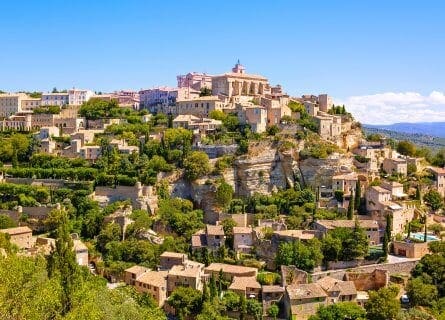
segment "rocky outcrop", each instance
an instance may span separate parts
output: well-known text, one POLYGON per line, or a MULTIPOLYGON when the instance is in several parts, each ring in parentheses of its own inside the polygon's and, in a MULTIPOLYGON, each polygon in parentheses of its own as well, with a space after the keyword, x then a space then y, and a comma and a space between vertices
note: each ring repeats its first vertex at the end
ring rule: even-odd
POLYGON ((274 190, 281 188, 285 188, 287 184, 286 174, 282 164, 282 158, 279 153, 277 147, 268 142, 262 142, 250 147, 249 154, 234 161, 234 166, 235 188, 235 192, 237 196, 250 196, 256 193, 269 194, 274 190))
POLYGON ((332 182, 332 176, 337 173, 342 172, 350 172, 353 167, 352 158, 346 155, 340 154, 332 154, 329 158, 325 159, 320 159, 310 158, 303 160, 299 161, 299 168, 305 184, 308 186, 316 187, 324 185, 326 186, 330 186, 332 182))

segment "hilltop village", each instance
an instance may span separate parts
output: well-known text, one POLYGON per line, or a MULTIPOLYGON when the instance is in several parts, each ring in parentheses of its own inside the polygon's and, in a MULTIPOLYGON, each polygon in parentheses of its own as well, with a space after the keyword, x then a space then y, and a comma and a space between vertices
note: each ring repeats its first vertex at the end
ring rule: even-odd
MULTIPOLYGON (((109 300, 122 302, 130 319, 135 319, 128 310, 149 319, 164 319, 168 316, 186 319, 411 319, 422 313, 425 319, 444 319, 445 305, 445 249, 443 245, 445 180, 445 152, 435 154, 408 141, 396 141, 376 134, 365 136, 360 125, 344 105, 336 105, 327 93, 291 96, 279 85, 271 85, 266 77, 248 73, 239 61, 230 71, 219 76, 193 72, 177 76, 177 87, 159 87, 135 91, 125 90, 107 93, 76 89, 0 94, 0 254, 0 266, 7 266, 9 274, 20 273, 20 264, 30 263, 40 272, 48 265, 47 281, 51 281, 55 269, 65 280, 76 274, 73 283, 87 283, 107 279, 107 285, 93 300, 127 289, 131 302, 113 295, 109 300)), ((73 319, 92 319, 79 301, 78 290, 62 281, 61 297, 69 302, 62 313, 73 319)), ((44 297, 29 296, 24 304, 42 303, 44 297)), ((47 310, 58 310, 66 304, 48 306, 47 310)), ((35 318, 50 319, 50 311, 35 318)))

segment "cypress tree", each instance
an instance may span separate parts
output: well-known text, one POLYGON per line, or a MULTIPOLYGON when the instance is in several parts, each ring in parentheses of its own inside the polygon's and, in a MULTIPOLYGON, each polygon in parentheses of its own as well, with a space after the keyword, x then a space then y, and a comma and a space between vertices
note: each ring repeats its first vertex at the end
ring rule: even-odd
POLYGON ((424 232, 424 242, 427 242, 427 217, 425 217, 424 232))
POLYGON ((360 209, 361 203, 361 187, 360 180, 358 180, 356 184, 355 199, 355 207, 358 211, 360 209))
POLYGON ((351 194, 348 207, 347 214, 347 218, 350 220, 352 220, 354 215, 354 194, 352 191, 351 194))
POLYGON ((421 196, 420 187, 421 186, 417 185, 416 190, 416 197, 415 195, 416 200, 420 200, 419 201, 421 200, 421 196))
POLYGON ((388 248, 391 237, 392 221, 392 217, 389 213, 386 217, 386 226, 383 241, 383 252, 385 259, 385 261, 388 255, 388 248))
POLYGON ((69 228, 67 212, 63 209, 59 210, 60 215, 56 232, 56 243, 47 261, 47 270, 49 278, 57 277, 61 284, 62 289, 61 296, 62 309, 60 314, 65 315, 72 309, 72 297, 75 287, 80 285, 79 282, 80 280, 79 267, 76 261, 75 253, 73 247, 73 241, 69 232, 69 228))

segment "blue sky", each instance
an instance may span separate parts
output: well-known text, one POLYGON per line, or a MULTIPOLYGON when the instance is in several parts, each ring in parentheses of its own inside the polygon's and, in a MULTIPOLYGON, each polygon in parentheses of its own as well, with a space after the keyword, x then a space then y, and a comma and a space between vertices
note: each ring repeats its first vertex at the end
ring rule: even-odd
POLYGON ((445 66, 445 29, 443 1, 385 0, 341 1, 259 1, 138 1, 134 0, 116 1, 53 0, 27 1, 1 1, 0 12, 0 89, 9 91, 24 90, 50 90, 55 86, 59 88, 79 87, 102 91, 108 91, 124 88, 140 89, 158 85, 175 85, 177 74, 193 71, 202 71, 214 74, 228 71, 239 57, 249 72, 266 75, 272 84, 281 83, 289 94, 329 92, 338 101, 351 103, 351 97, 365 97, 388 93, 415 93, 426 99, 435 91, 443 93, 445 66))

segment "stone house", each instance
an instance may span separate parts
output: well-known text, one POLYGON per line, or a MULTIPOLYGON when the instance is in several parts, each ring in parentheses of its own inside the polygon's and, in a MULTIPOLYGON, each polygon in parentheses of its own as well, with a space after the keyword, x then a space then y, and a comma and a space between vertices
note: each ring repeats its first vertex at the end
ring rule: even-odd
POLYGON ((393 247, 393 251, 395 255, 407 257, 405 258, 414 258, 419 259, 423 257, 425 255, 430 253, 429 247, 428 246, 428 242, 421 242, 421 243, 402 241, 393 241, 392 243, 393 247))
MULTIPOLYGON (((326 235, 330 230, 334 230, 336 228, 349 228, 351 229, 355 227, 355 220, 317 220, 314 224, 314 229, 320 232, 322 236, 326 235)), ((359 226, 363 228, 368 238, 370 244, 373 245, 381 243, 381 234, 384 230, 380 230, 378 223, 374 220, 358 220, 359 226)))
POLYGON ((172 252, 164 251, 160 256, 160 268, 164 270, 168 270, 172 268, 173 266, 178 265, 184 265, 188 260, 187 254, 172 252))
POLYGON ((138 292, 150 294, 149 295, 157 302, 158 306, 162 307, 167 297, 166 286, 166 278, 169 271, 152 271, 144 267, 140 266, 133 266, 133 267, 126 269, 124 275, 124 280, 127 285, 134 286, 138 292))
POLYGON ((338 174, 333 176, 332 179, 332 190, 333 192, 338 191, 342 191, 344 195, 345 196, 349 196, 351 193, 351 189, 355 194, 358 178, 357 174, 354 172, 351 173, 345 174, 338 174))
POLYGON ((11 243, 16 245, 19 249, 29 249, 33 247, 34 243, 34 241, 32 235, 32 231, 29 227, 25 226, 23 227, 17 227, 4 229, 0 229, 0 232, 3 233, 8 234, 10 237, 10 241, 11 243))
POLYGON ((234 227, 233 230, 233 234, 234 238, 233 243, 233 249, 235 252, 250 253, 253 247, 254 243, 253 231, 252 227, 234 227))
POLYGON ((154 299, 159 307, 163 306, 167 298, 166 286, 167 280, 166 282, 168 271, 147 271, 137 278, 134 285, 137 291, 141 293, 146 293, 154 299))
POLYGON ((205 268, 204 272, 210 276, 212 275, 218 277, 220 272, 222 272, 224 278, 229 281, 232 281, 234 277, 256 277, 258 272, 258 268, 249 267, 219 263, 212 263, 207 267, 205 268))
POLYGON ((312 230, 279 230, 277 231, 273 231, 272 238, 272 243, 276 243, 278 245, 277 246, 282 242, 305 241, 315 238, 316 232, 312 230))
POLYGON ((431 167, 429 167, 428 170, 433 176, 433 185, 436 190, 444 197, 445 195, 445 168, 431 167))
POLYGON ((205 230, 200 230, 193 234, 191 242, 192 244, 192 250, 195 250, 203 248, 207 248, 212 251, 216 251, 225 244, 225 237, 223 227, 220 225, 215 226, 213 225, 206 225, 205 230))
POLYGON ((168 296, 178 287, 190 287, 197 290, 202 291, 203 287, 203 280, 205 281, 204 269, 205 265, 204 264, 189 260, 182 265, 174 265, 169 271, 167 277, 167 292, 168 296))
POLYGON ((340 302, 351 301, 355 301, 357 297, 357 291, 353 282, 351 281, 343 281, 333 278, 327 275, 326 277, 319 279, 316 283, 320 285, 327 294, 328 296, 328 304, 340 302))
POLYGON ((394 198, 402 198, 406 196, 403 192, 403 186, 397 183, 384 183, 381 185, 386 187, 373 186, 369 188, 366 193, 366 207, 371 218, 377 221, 381 229, 386 229, 386 215, 392 215, 392 224, 391 229, 393 235, 404 232, 405 226, 415 217, 415 207, 414 203, 405 201, 403 202, 395 202, 391 200, 394 198))
POLYGON ((235 276, 231 284, 228 289, 233 291, 250 299, 250 298, 257 299, 260 297, 261 293, 261 287, 260 283, 256 280, 256 276, 248 277, 241 277, 235 276))
POLYGON ((269 309, 271 305, 276 304, 280 304, 283 300, 283 299, 285 292, 285 288, 281 286, 275 285, 263 285, 262 288, 262 298, 263 312, 265 315, 268 309, 269 309))
POLYGON ((285 303, 285 310, 287 311, 288 319, 290 315, 290 317, 295 320, 306 319, 311 315, 315 314, 319 307, 323 305, 327 305, 328 301, 328 297, 326 293, 321 286, 316 283, 311 283, 309 284, 303 284, 287 286, 286 289, 286 293, 284 301, 285 303))
POLYGON ((383 168, 382 166, 383 171, 389 174, 397 174, 405 176, 407 175, 407 163, 406 159, 400 158, 385 158, 383 162, 383 168))

